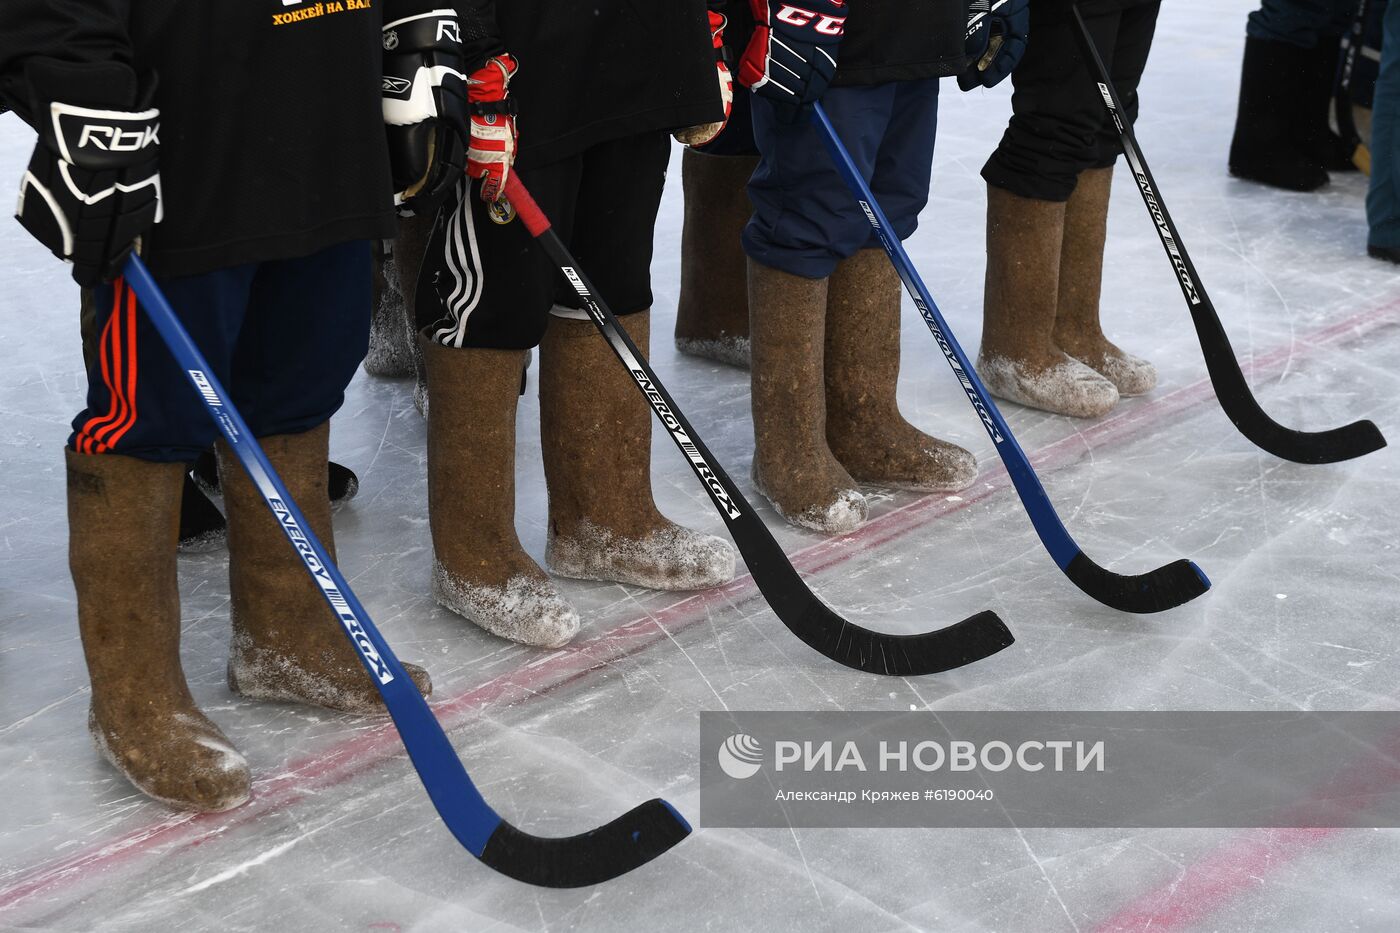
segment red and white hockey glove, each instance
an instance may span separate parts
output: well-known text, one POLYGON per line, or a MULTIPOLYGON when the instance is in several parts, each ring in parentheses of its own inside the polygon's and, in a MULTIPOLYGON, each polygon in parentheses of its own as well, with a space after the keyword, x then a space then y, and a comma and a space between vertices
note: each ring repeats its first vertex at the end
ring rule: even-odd
POLYGON ((480 196, 484 201, 493 202, 501 198, 515 158, 518 136, 515 119, 516 111, 515 102, 509 99, 509 83, 518 69, 517 61, 509 54, 502 54, 491 58, 468 77, 468 91, 470 122, 470 144, 467 159, 467 175, 481 180, 480 196))
POLYGON ((733 101, 733 78, 725 58, 724 31, 727 24, 726 17, 715 11, 709 11, 708 16, 712 42, 716 55, 716 62, 721 100, 723 107, 723 120, 713 123, 703 124, 678 131, 673 136, 681 143, 690 146, 702 146, 711 142, 723 131, 732 113, 733 101))
POLYGON ((801 108, 819 100, 836 74, 838 51, 846 23, 846 0, 750 0, 756 24, 754 33, 741 61, 738 79, 756 94, 792 108, 794 119, 801 108))
POLYGON ((453 190, 463 170, 466 132, 466 90, 459 22, 455 9, 444 8, 390 22, 383 27, 383 112, 386 125, 396 205, 405 217, 432 207, 453 190))

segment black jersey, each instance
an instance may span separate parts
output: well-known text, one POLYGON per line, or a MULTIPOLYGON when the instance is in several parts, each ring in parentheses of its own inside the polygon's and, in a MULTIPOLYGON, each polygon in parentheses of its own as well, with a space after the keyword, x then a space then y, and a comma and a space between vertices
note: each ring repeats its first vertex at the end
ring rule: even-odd
MULTIPOLYGON (((1086 17, 1117 13, 1132 7, 1160 4, 1160 0, 1078 0, 1078 5, 1081 11, 1086 17)), ((1032 7, 1034 22, 1045 23, 1071 19, 1075 0, 1036 0, 1032 7)))
POLYGON ((838 73, 832 85, 869 85, 897 81, 947 76, 961 72, 969 62, 965 50, 969 3, 964 0, 849 0, 849 11, 845 35, 839 48, 838 73))
MULTIPOLYGON (((869 85, 959 74, 970 62, 964 51, 968 16, 967 0, 848 0, 847 22, 838 53, 838 73, 832 85, 869 85)), ((743 54, 754 25, 747 1, 731 2, 726 12, 732 23, 725 40, 735 61, 743 54)))
POLYGON ((456 0, 467 34, 479 36, 472 59, 506 50, 518 60, 519 71, 511 82, 511 95, 518 104, 519 146, 516 163, 523 167, 552 163, 600 143, 652 131, 666 131, 720 120, 722 112, 707 10, 748 4, 745 0, 518 0, 456 0))
POLYGON ((0 31, 0 96, 31 123, 49 95, 26 80, 26 63, 38 55, 78 66, 118 62, 158 81, 155 104, 161 109, 161 175, 165 219, 146 237, 144 253, 156 275, 167 277, 196 274, 231 265, 307 255, 338 242, 393 236, 395 222, 381 99, 382 26, 385 19, 433 8, 413 0, 6 0, 0 31))

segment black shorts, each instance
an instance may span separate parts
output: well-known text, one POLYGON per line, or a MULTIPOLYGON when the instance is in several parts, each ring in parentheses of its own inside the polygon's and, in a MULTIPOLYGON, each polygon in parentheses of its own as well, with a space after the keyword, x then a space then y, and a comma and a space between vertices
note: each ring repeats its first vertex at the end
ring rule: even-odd
MULTIPOLYGON (((1013 115, 999 146, 981 172, 988 183, 1026 198, 1064 202, 1072 195, 1081 171, 1112 166, 1122 150, 1116 130, 1106 111, 1090 64, 1081 58, 1076 38, 1077 25, 1054 6, 1031 4, 1031 41, 1013 76, 1013 115)), ((1085 19, 1098 50, 1109 69, 1129 119, 1135 121, 1138 110, 1138 88, 1154 36, 1159 3, 1145 3, 1119 11, 1086 14, 1085 19)))
MULTIPOLYGON (((445 346, 527 350, 541 342, 551 309, 579 309, 579 298, 511 210, 503 216, 478 198, 475 182, 463 181, 456 198, 441 209, 428 244, 416 292, 417 324, 429 338, 445 346)), ((653 132, 600 144, 567 159, 521 172, 519 176, 605 301, 620 316, 647 310, 652 304, 650 273, 654 230, 670 156, 670 134, 653 132)))

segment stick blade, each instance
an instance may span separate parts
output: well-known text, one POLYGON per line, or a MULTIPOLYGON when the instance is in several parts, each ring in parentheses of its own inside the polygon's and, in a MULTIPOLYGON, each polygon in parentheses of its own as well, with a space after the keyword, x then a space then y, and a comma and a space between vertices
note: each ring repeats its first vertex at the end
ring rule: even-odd
POLYGON ((1099 566, 1081 551, 1073 558, 1065 569, 1066 576, 1085 593, 1106 606, 1125 612, 1144 614, 1165 611, 1184 604, 1207 592, 1211 585, 1203 571, 1193 562, 1182 559, 1140 575, 1120 575, 1099 566))
POLYGON ((868 673, 901 677, 938 673, 972 664, 1001 651, 1015 642, 1014 637, 998 615, 990 611, 984 611, 945 628, 914 635, 895 635, 875 632, 850 623, 813 596, 811 605, 796 621, 779 615, 799 638, 819 653, 848 667, 868 673))
POLYGON ((1242 420, 1236 420, 1236 425, 1247 438, 1262 449, 1279 458, 1302 464, 1316 465, 1342 462, 1360 457, 1386 447, 1388 443, 1377 426, 1370 420, 1363 420, 1322 432, 1303 432, 1283 427, 1270 419, 1263 424, 1242 420))
POLYGON ((480 856, 481 861, 499 873, 528 884, 552 888, 576 888, 602 883, 628 873, 660 856, 691 834, 690 824, 665 800, 651 799, 602 827, 575 836, 555 838, 533 836, 503 821, 492 834, 480 856))

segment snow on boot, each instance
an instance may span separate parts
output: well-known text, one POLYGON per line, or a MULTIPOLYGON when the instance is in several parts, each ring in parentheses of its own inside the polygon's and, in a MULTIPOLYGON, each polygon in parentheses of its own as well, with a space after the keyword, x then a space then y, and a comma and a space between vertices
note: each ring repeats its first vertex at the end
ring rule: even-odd
POLYGON ((1038 409, 1076 417, 1102 417, 1118 403, 1119 393, 1111 381, 1067 354, 1056 344, 1053 335, 1057 313, 1059 277, 1066 204, 1025 198, 989 184, 988 191, 987 263, 982 344, 976 368, 985 386, 994 396, 1038 409))
POLYGON ((831 450, 827 439, 824 382, 824 352, 829 280, 798 277, 749 260, 748 274, 753 360, 751 379, 755 448, 752 477, 756 487, 792 525, 828 534, 844 534, 858 528, 868 518, 868 504, 856 483, 831 450))
POLYGON ((746 258, 739 238, 753 211, 747 193, 747 184, 759 161, 757 156, 711 156, 687 147, 682 156, 682 179, 684 194, 684 220, 681 251, 681 280, 674 341, 678 352, 748 369, 750 362, 749 317, 746 277, 746 258))
POLYGON ((1316 138, 1310 119, 1308 86, 1315 73, 1315 53, 1289 43, 1250 37, 1246 39, 1237 120, 1229 157, 1229 172, 1236 177, 1288 190, 1309 192, 1327 185, 1330 179, 1316 152, 1316 138))
MULTIPOLYGON (((551 316, 541 348, 540 379, 541 434, 550 513, 546 566, 557 575, 579 579, 612 581, 660 590, 698 590, 726 584, 734 577, 735 553, 726 540, 679 526, 665 518, 655 506, 650 476, 652 410, 591 322, 551 316)), ((645 357, 649 347, 650 311, 622 316, 621 323, 645 357)))
POLYGON ((176 553, 183 464, 154 463, 118 455, 81 455, 66 450, 70 567, 77 594, 79 626, 92 688, 89 727, 100 753, 144 794, 180 809, 211 812, 232 809, 248 800, 252 781, 247 763, 217 726, 197 708, 188 688, 180 660, 180 614, 176 553))
POLYGON ((826 437, 832 453, 853 478, 860 483, 923 491, 955 491, 968 487, 977 477, 977 461, 969 451, 918 430, 899 413, 896 392, 900 363, 900 314, 903 291, 898 274, 882 249, 864 249, 839 264, 829 280, 825 340, 826 437))
POLYGON ((184 553, 204 553, 223 547, 226 541, 227 526, 223 515, 195 481, 190 472, 186 471, 182 474, 182 490, 179 523, 179 552, 184 553))
POLYGON ((431 322, 418 320, 418 307, 421 297, 420 275, 434 224, 434 216, 430 213, 409 218, 400 218, 399 235, 395 242, 392 267, 392 274, 405 298, 403 312, 411 337, 411 352, 415 374, 414 403, 419 415, 426 419, 428 411, 427 371, 418 335, 419 330, 431 322))
POLYGON ((526 351, 444 347, 419 337, 427 368, 432 417, 428 418, 428 477, 429 513, 435 559, 432 580, 433 594, 440 604, 495 635, 527 645, 556 648, 567 644, 579 630, 580 617, 521 546, 514 525, 516 414, 526 351))
MULTIPOLYGON (((357 714, 385 712, 381 696, 341 625, 273 515, 231 451, 219 440, 218 461, 229 526, 229 569, 232 633, 228 671, 228 684, 235 693, 255 699, 302 703, 357 714)), ((336 556, 327 484, 328 422, 303 433, 258 438, 261 446, 332 559, 336 556)), ((423 668, 404 663, 406 672, 424 696, 431 692, 431 681, 423 668)))
POLYGON ((363 364, 366 374, 387 378, 398 378, 414 375, 416 370, 414 364, 415 342, 405 305, 405 293, 400 285, 391 241, 376 241, 373 260, 373 301, 368 350, 363 364))
POLYGON ((1141 396, 1156 387, 1157 372, 1151 363, 1121 350, 1103 335, 1100 320, 1100 300, 1106 238, 1106 226, 1113 173, 1113 167, 1086 170, 1080 174, 1076 188, 1066 206, 1059 275, 1059 288, 1054 338, 1062 350, 1111 381, 1122 397, 1141 396))

